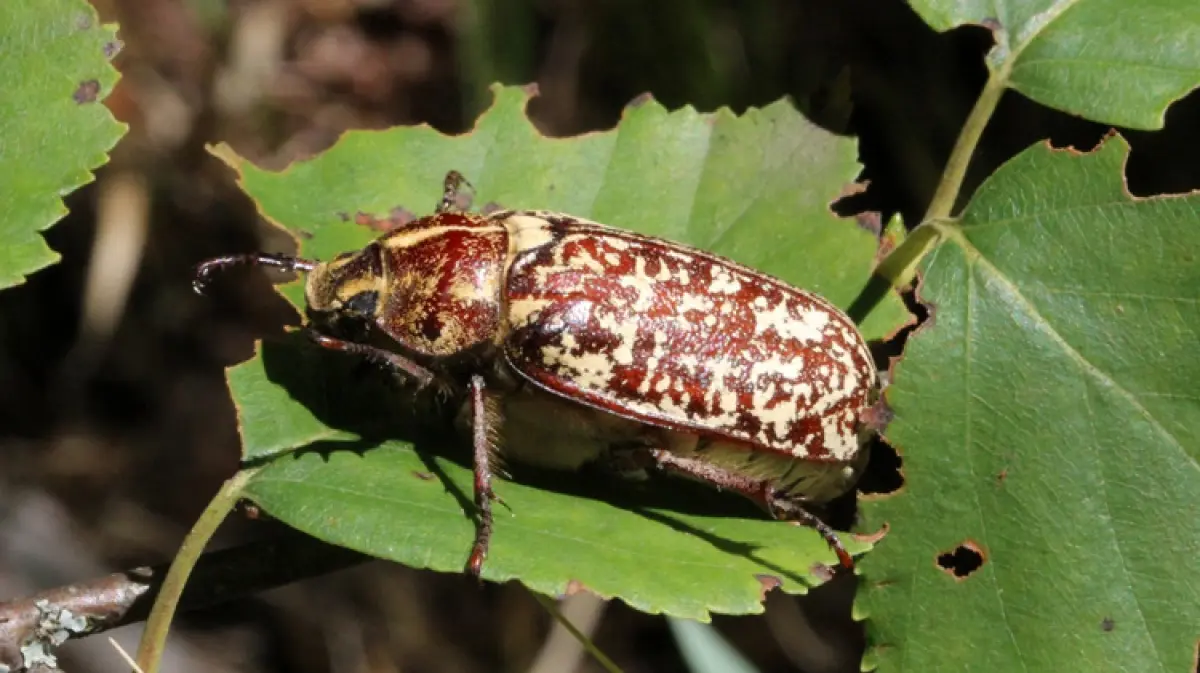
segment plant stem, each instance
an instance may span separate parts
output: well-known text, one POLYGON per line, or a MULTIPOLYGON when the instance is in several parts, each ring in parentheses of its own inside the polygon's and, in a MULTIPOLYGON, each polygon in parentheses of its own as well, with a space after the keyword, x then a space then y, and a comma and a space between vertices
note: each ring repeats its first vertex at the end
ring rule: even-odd
POLYGON ((944 169, 942 177, 922 221, 900 245, 880 263, 875 272, 875 276, 882 278, 893 288, 901 288, 910 284, 915 277, 917 269, 924 257, 942 241, 947 225, 951 223, 955 204, 959 196, 969 164, 983 132, 1007 86, 1009 70, 1007 63, 998 71, 992 72, 966 120, 944 169))
POLYGON ((537 592, 531 592, 539 602, 571 635, 577 639, 588 653, 609 673, 623 673, 622 669, 610 659, 593 643, 589 637, 581 632, 568 620, 562 615, 553 599, 537 592))
POLYGON ((236 504, 243 490, 257 469, 246 469, 240 471, 224 483, 187 535, 170 567, 148 618, 138 650, 137 662, 144 673, 157 673, 165 646, 169 627, 188 578, 207 544, 221 523, 236 504))
POLYGON ((923 219, 923 224, 932 220, 943 220, 950 217, 959 194, 971 159, 983 132, 1007 86, 1009 70, 1007 63, 1000 70, 991 72, 985 85, 966 120, 944 169, 942 177, 923 219))
MULTIPOLYGON (((927 220, 911 232, 900 245, 881 261, 874 271, 874 275, 884 279, 889 287, 898 289, 909 285, 915 276, 917 268, 927 253, 938 245, 943 238, 941 228, 937 222, 927 220)), ((881 295, 887 289, 882 287, 881 295)), ((873 298, 878 302, 878 297, 873 298)))

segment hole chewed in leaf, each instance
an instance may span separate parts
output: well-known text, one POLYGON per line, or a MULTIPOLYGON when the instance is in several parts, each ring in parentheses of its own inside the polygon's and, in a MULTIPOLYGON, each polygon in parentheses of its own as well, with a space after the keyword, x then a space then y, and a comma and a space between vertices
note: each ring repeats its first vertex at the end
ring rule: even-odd
POLYGON ((980 546, 971 540, 962 542, 955 550, 940 554, 937 558, 937 565, 943 570, 952 575, 958 580, 963 580, 981 567, 986 559, 980 546))
POLYGON ((871 452, 867 465, 856 489, 865 496, 890 496, 898 492, 904 485, 903 461, 896 449, 877 435, 869 441, 866 449, 871 452))

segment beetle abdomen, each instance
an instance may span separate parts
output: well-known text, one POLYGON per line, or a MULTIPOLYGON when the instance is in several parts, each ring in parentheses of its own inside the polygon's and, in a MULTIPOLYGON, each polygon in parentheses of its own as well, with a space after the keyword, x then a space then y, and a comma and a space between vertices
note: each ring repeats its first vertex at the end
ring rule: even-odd
POLYGON ((749 444, 808 460, 845 462, 854 458, 859 448, 856 424, 875 383, 875 368, 859 332, 845 315, 820 297, 715 255, 597 224, 573 220, 568 223, 546 222, 551 235, 545 244, 516 253, 505 286, 509 325, 505 355, 519 373, 548 390, 617 414, 667 428, 749 444))

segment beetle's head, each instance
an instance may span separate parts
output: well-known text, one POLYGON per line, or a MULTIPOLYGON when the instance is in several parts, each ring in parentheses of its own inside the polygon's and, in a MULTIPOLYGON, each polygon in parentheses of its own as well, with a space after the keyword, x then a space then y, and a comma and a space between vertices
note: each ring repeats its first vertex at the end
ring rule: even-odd
POLYGON ((360 319, 369 322, 374 319, 381 299, 386 290, 382 270, 381 250, 377 244, 373 243, 360 250, 341 254, 328 263, 282 255, 254 254, 228 256, 211 259, 198 266, 193 286, 196 291, 203 293, 215 270, 237 265, 270 266, 289 272, 305 272, 307 276, 305 284, 307 311, 311 320, 327 325, 342 318, 360 319))
POLYGON ((305 288, 306 302, 310 319, 319 323, 342 318, 349 318, 374 322, 380 303, 386 293, 386 281, 383 274, 380 246, 374 242, 359 250, 340 254, 328 263, 317 264, 308 273, 305 288))

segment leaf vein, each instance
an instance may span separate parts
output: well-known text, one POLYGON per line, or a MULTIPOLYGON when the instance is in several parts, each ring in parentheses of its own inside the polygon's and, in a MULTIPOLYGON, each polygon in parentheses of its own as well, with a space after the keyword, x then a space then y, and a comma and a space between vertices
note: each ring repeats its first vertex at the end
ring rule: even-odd
MULTIPOLYGON (((1102 502, 1105 510, 1105 515, 1110 523, 1108 527, 1120 561, 1121 571, 1125 577, 1127 586, 1137 608, 1138 616, 1146 639, 1150 641, 1160 670, 1165 670, 1162 655, 1153 639, 1146 616, 1142 601, 1134 586, 1133 579, 1133 574, 1128 564, 1121 540, 1114 524, 1116 520, 1113 515, 1109 500, 1108 478, 1104 471, 1102 457, 1099 478, 1099 485, 1103 492, 1102 502)), ((1093 445, 1097 443, 1095 439, 1097 434, 1094 412, 1088 390, 1085 386, 1083 393, 1083 402, 1089 421, 1089 427, 1092 433, 1093 445)))
POLYGON ((1078 365, 1082 371, 1113 390, 1129 404, 1160 435, 1200 473, 1200 465, 1184 448, 1180 439, 1174 436, 1138 399, 1134 394, 1086 358, 1067 341, 1040 312, 1037 308, 1005 274, 988 260, 960 231, 954 231, 950 234, 974 262, 979 264, 995 282, 997 288, 1002 290, 1000 299, 1025 313, 1030 319, 1029 325, 1047 336, 1062 349, 1063 353, 1078 365))
MULTIPOLYGON (((971 399, 976 396, 971 392, 972 348, 974 341, 972 334, 976 294, 974 267, 975 260, 968 259, 966 286, 967 299, 964 329, 967 338, 964 349, 964 370, 965 376, 964 387, 967 393, 964 409, 965 437, 965 453, 973 482, 979 480, 974 458, 972 431, 971 399)), ((1004 626, 1023 670, 1028 673, 1028 665, 1022 653, 1003 595, 1003 590, 1000 585, 997 561, 994 556, 988 570, 988 577, 1003 620, 1004 626)), ((979 523, 982 540, 989 540, 985 513, 978 490, 972 490, 975 508, 979 523)))

